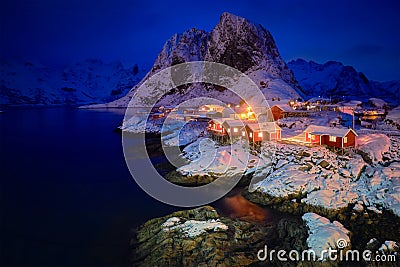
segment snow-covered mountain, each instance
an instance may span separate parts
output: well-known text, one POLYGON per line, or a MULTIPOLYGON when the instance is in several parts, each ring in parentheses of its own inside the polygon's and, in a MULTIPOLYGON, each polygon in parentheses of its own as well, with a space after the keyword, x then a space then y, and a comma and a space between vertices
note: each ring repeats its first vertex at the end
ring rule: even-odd
POLYGON ((97 59, 89 59, 84 61, 58 68, 51 68, 28 61, 12 61, 0 63, 0 105, 76 105, 98 103, 114 100, 124 95, 138 82, 142 79, 145 73, 144 70, 140 70, 137 65, 127 68, 125 68, 121 62, 105 63, 97 59))
POLYGON ((380 82, 369 80, 362 72, 358 72, 351 66, 346 66, 339 62, 329 61, 324 64, 319 64, 312 61, 306 61, 302 59, 298 59, 287 63, 289 67, 293 71, 298 81, 302 88, 306 93, 308 97, 312 97, 321 96, 342 99, 342 98, 351 99, 366 100, 372 97, 384 99, 387 103, 398 104, 400 89, 400 81, 380 82))
MULTIPOLYGON (((291 98, 299 98, 302 94, 293 74, 281 57, 271 34, 261 25, 255 24, 244 18, 227 13, 222 13, 219 22, 211 32, 195 29, 191 29, 179 34, 173 35, 165 44, 158 56, 152 68, 143 79, 125 96, 115 101, 102 105, 97 105, 93 107, 107 106, 112 107, 126 107, 138 87, 151 76, 163 69, 181 63, 193 61, 209 61, 226 64, 247 74, 260 88, 267 99, 276 98, 286 99, 291 98)), ((200 96, 215 97, 223 101, 233 102, 233 100, 237 100, 230 91, 219 88, 195 84, 171 92, 162 99, 159 104, 173 105, 191 98, 200 96)))

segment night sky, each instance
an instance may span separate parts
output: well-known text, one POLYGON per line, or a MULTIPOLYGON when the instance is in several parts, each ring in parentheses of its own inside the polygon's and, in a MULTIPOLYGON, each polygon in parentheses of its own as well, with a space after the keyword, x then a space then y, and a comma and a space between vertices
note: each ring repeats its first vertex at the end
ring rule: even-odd
POLYGON ((256 1, 234 0, 199 1, 178 0, 174 1, 137 0, 1 0, 0 5, 1 33, 0 39, 1 59, 12 58, 28 59, 51 65, 59 65, 89 58, 99 58, 105 61, 120 60, 128 64, 137 63, 143 67, 150 67, 167 39, 172 35, 194 27, 210 31, 218 23, 220 15, 225 11, 239 15, 261 24, 272 33, 284 60, 299 58, 311 59, 322 64, 329 60, 336 60, 352 66, 374 80, 387 80, 400 79, 400 1, 389 1, 347 0, 323 1, 319 0, 293 1, 262 0, 256 1))

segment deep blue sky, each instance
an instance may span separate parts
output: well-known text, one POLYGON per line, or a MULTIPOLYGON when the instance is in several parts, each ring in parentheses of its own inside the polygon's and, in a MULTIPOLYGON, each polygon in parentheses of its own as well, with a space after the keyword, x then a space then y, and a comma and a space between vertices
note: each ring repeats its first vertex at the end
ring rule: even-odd
POLYGON ((132 0, 1 0, 0 5, 1 34, 0 38, 1 58, 18 57, 39 61, 45 64, 62 64, 93 57, 100 58, 106 61, 121 60, 127 63, 137 63, 142 66, 150 67, 166 40, 172 35, 194 27, 200 29, 211 30, 219 20, 221 13, 227 11, 247 18, 262 25, 272 33, 283 58, 288 60, 300 57, 322 63, 329 60, 336 60, 355 67, 366 74, 370 79, 381 80, 400 79, 400 1, 369 0, 295 0, 291 1, 279 0, 259 0, 255 1, 233 0, 199 1, 182 0, 166 1, 144 0, 140 1, 132 0))

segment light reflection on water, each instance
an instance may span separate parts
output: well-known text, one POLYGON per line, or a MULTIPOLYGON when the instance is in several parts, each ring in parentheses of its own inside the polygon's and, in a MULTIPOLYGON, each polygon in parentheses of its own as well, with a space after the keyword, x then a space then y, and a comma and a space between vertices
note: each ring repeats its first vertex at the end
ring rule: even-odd
POLYGON ((243 188, 235 188, 227 195, 214 203, 215 206, 221 215, 242 220, 264 224, 272 224, 278 221, 281 216, 280 216, 268 208, 260 206, 251 202, 242 196, 243 188))

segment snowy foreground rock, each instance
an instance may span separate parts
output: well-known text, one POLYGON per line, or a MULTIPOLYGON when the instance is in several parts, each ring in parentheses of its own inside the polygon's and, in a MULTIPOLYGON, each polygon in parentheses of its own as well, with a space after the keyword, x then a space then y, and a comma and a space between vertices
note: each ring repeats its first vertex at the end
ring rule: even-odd
POLYGON ((257 251, 268 245, 273 249, 289 249, 290 244, 295 244, 294 249, 302 250, 307 248, 305 241, 308 232, 299 219, 281 219, 277 225, 269 226, 220 216, 212 206, 206 206, 194 209, 176 212, 161 218, 152 219, 141 226, 132 242, 133 252, 133 266, 246 266, 260 262, 257 257, 257 251), (275 244, 281 240, 287 247, 274 247, 270 244, 275 244))
POLYGON ((330 222, 327 218, 318 215, 314 213, 307 213, 302 216, 303 221, 306 223, 308 230, 309 236, 307 239, 307 243, 308 247, 314 251, 317 258, 322 261, 326 260, 327 254, 322 254, 322 251, 328 251, 329 248, 334 249, 342 249, 350 247, 350 239, 349 235, 350 231, 345 228, 342 224, 337 221, 330 222))

